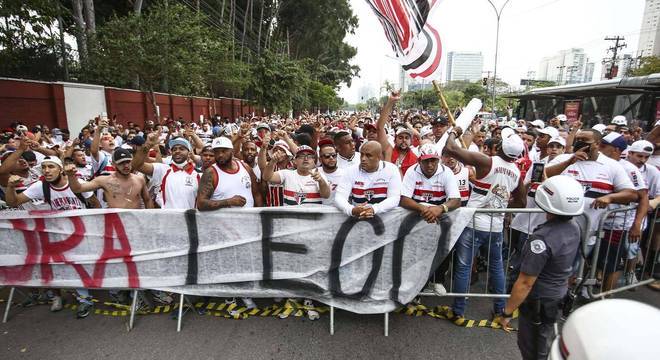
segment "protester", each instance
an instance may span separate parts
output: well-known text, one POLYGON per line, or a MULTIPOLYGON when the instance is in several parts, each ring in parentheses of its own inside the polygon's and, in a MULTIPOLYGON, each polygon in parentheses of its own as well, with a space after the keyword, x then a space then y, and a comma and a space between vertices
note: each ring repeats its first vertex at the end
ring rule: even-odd
MULTIPOLYGON (((481 153, 475 152, 460 148, 455 141, 460 135, 460 128, 456 127, 449 135, 443 154, 453 157, 465 164, 474 166, 476 170, 476 175, 473 181, 473 188, 467 206, 477 208, 491 208, 498 209, 510 207, 521 207, 525 206, 524 190, 520 177, 520 171, 513 162, 522 154, 524 147, 523 141, 510 129, 502 132, 502 144, 496 156, 490 157, 481 153)), ((488 246, 489 272, 492 283, 493 292, 497 294, 503 294, 505 290, 504 270, 502 261, 503 225, 503 215, 476 213, 474 217, 474 221, 466 227, 460 236, 455 247, 457 260, 455 267, 453 283, 455 293, 467 293, 469 284, 469 276, 473 263, 473 257, 477 250, 483 246, 488 246)), ((455 323, 460 324, 464 323, 464 314, 466 303, 466 298, 455 298, 450 315, 455 323)), ((502 313, 504 305, 503 299, 494 299, 494 316, 502 313)))
POLYGON ((327 139, 323 139, 318 143, 319 147, 319 151, 321 166, 317 169, 327 181, 330 187, 331 193, 330 197, 322 200, 324 205, 333 205, 337 187, 344 175, 344 170, 339 168, 337 158, 338 154, 336 151, 333 140, 327 139))

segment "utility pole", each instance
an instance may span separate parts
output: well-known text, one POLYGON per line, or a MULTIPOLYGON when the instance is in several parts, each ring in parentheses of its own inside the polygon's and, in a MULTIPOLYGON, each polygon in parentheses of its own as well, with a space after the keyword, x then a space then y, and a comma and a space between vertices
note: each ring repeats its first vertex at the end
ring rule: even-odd
POLYGON ((606 58, 602 61, 603 65, 611 64, 609 70, 606 76, 607 79, 612 79, 616 74, 616 64, 618 60, 618 53, 620 49, 627 47, 627 44, 622 42, 626 39, 618 35, 614 37, 607 37, 603 40, 610 41, 615 41, 614 46, 608 48, 608 52, 612 53, 611 59, 606 58))
POLYGON ((497 22, 496 31, 495 55, 494 64, 494 72, 492 90, 492 112, 496 117, 496 89, 497 71, 497 67, 499 46, 499 42, 500 22, 502 13, 507 4, 511 1, 510 0, 506 0, 506 2, 498 9, 492 1, 493 0, 487 0, 490 4, 495 12, 497 22))

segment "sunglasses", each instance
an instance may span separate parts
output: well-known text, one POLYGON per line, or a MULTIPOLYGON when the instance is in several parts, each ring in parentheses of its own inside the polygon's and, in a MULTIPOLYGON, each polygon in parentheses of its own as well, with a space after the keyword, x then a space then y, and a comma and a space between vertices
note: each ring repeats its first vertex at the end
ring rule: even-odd
POLYGON ((326 159, 335 158, 337 157, 337 154, 335 153, 333 154, 325 154, 321 156, 326 159))

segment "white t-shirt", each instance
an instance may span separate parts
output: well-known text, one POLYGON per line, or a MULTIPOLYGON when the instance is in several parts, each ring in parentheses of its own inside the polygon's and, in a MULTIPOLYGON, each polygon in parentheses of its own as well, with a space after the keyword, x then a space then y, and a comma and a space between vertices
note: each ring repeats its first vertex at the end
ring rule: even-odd
MULTIPOLYGON (((279 176, 283 185, 283 205, 322 204, 322 196, 321 198, 319 183, 314 180, 311 175, 302 176, 296 170, 288 169, 276 171, 279 176)), ((327 181, 321 173, 322 177, 327 181)))
POLYGON ((158 194, 156 201, 162 209, 194 209, 195 207, 198 188, 199 186, 200 174, 196 172, 192 163, 187 164, 182 170, 173 165, 169 166, 164 164, 153 163, 153 173, 151 182, 160 184, 158 194))
MULTIPOLYGON (((636 214, 636 209, 625 212, 617 212, 610 215, 604 224, 604 229, 625 230, 630 229, 634 221, 636 214)), ((635 191, 649 189, 644 177, 638 168, 627 160, 619 160, 619 164, 621 164, 633 185, 635 191)), ((637 203, 630 203, 629 205, 613 204, 610 208, 618 208, 630 206, 637 206, 637 203)), ((644 227, 645 223, 643 223, 642 226, 644 227)))
MULTIPOLYGON (((112 154, 109 153, 103 150, 99 150, 98 155, 98 162, 92 155, 92 175, 99 173, 100 176, 112 175, 116 170, 112 163, 112 154)), ((107 208, 108 206, 104 199, 104 193, 103 189, 97 189, 96 195, 100 203, 102 208, 107 208)))
POLYGON ((344 175, 344 170, 337 167, 334 172, 330 173, 325 172, 324 168, 319 166, 318 171, 325 177, 330 187, 331 191, 331 196, 327 199, 323 199, 323 205, 333 205, 337 187, 344 175))
POLYGON ((401 190, 401 178, 399 170, 395 165, 389 162, 381 161, 377 170, 371 173, 362 170, 358 164, 346 169, 343 177, 337 188, 335 196, 335 204, 339 210, 352 217, 352 210, 355 205, 364 204, 369 204, 374 210, 374 214, 391 210, 399 205, 401 190))
POLYGON ((460 199, 460 194, 457 181, 455 176, 451 170, 445 166, 440 164, 435 173, 431 178, 427 178, 423 173, 419 163, 410 168, 404 176, 402 182, 401 195, 409 198, 419 203, 423 203, 431 205, 440 205, 445 203, 447 199, 460 199))
POLYGON ((360 164, 360 153, 356 151, 353 156, 353 157, 349 158, 345 158, 338 154, 337 159, 337 167, 341 169, 346 169, 356 164, 360 164))
POLYGON ((648 191, 649 199, 653 199, 659 195, 660 187, 660 171, 654 166, 646 164, 639 168, 648 186, 648 191))
MULTIPOLYGON (((562 174, 570 176, 574 178, 581 183, 585 191, 585 196, 584 213, 589 217, 591 224, 590 231, 596 231, 599 225, 599 218, 607 209, 595 209, 590 206, 596 198, 626 189, 635 189, 622 166, 618 161, 609 158, 601 153, 599 153, 597 160, 578 161, 572 164, 565 169, 562 174)), ((550 166, 564 162, 571 158, 574 154, 560 154, 546 165, 550 166)), ((595 236, 591 236, 587 244, 592 246, 595 242, 595 236)))
MULTIPOLYGON (((53 210, 72 210, 85 209, 85 206, 70 188, 68 182, 63 188, 57 188, 50 184, 51 193, 50 191, 50 208, 53 210)), ((28 187, 23 193, 32 200, 40 200, 44 201, 45 196, 43 190, 43 186, 42 181, 37 181, 28 187)), ((84 192, 80 194, 86 199, 90 198, 93 194, 92 192, 84 192)), ((84 183, 84 180, 79 182, 84 183)))
POLYGON ((656 168, 660 170, 660 155, 651 155, 647 162, 647 165, 651 165, 656 167, 656 168))

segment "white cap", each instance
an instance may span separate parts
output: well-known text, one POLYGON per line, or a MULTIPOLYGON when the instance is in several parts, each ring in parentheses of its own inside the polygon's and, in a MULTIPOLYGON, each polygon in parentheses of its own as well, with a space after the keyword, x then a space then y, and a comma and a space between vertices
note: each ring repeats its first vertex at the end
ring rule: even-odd
POLYGON ((593 129, 600 132, 602 135, 607 126, 603 124, 597 124, 593 126, 592 125, 592 130, 593 129))
POLYGON ((626 117, 622 115, 617 115, 619 116, 616 116, 612 119, 611 124, 617 125, 620 126, 627 126, 627 121, 626 117))
POLYGON ((532 120, 531 125, 532 125, 539 128, 539 129, 543 129, 545 127, 545 123, 541 120, 539 119, 537 119, 533 121, 532 120))
POLYGON ((566 145, 566 141, 563 137, 559 136, 551 138, 551 139, 548 143, 548 144, 553 143, 557 143, 563 146, 564 148, 566 145))
POLYGON ((555 128, 551 126, 547 126, 549 127, 545 127, 542 129, 536 130, 539 132, 537 133, 544 134, 550 136, 550 138, 558 137, 559 135, 559 131, 555 128))
POLYGON ((406 128, 402 127, 396 131, 396 136, 397 136, 401 134, 406 133, 411 137, 413 136, 413 135, 412 131, 406 128))
POLYGON ((285 141, 281 140, 279 140, 274 143, 273 148, 279 147, 283 149, 289 157, 293 157, 293 155, 290 150, 288 145, 285 141))
POLYGON ((430 143, 428 143, 423 145, 419 147, 420 154, 419 159, 422 160, 433 159, 431 158, 439 159, 440 155, 438 154, 437 149, 435 145, 430 143))
POLYGON ((229 138, 225 137, 218 137, 213 140, 211 145, 212 149, 222 149, 220 148, 229 149, 233 149, 233 145, 231 140, 229 138))
POLYGON ((420 132, 420 137, 422 138, 429 135, 433 133, 432 128, 427 126, 426 126, 422 128, 420 132))
POLYGON ((560 114, 555 117, 561 121, 559 122, 566 122, 567 120, 567 116, 564 114, 560 114))
POLYGON ((636 152, 643 153, 648 155, 652 155, 654 151, 654 146, 651 142, 644 140, 641 140, 634 142, 628 149, 629 152, 636 152))
POLYGON ((59 158, 55 156, 46 156, 41 162, 42 166, 45 163, 52 163, 58 166, 62 169, 63 169, 63 164, 60 158, 59 158))
POLYGON ((521 155, 524 150, 524 143, 522 139, 516 134, 512 130, 508 131, 504 131, 505 129, 502 131, 502 149, 505 155, 514 159, 517 159, 521 155))

